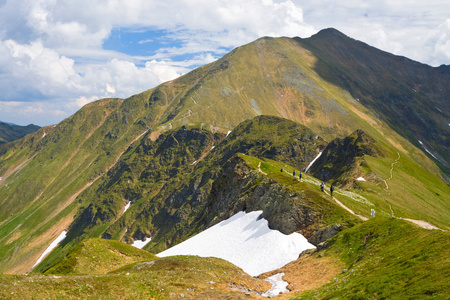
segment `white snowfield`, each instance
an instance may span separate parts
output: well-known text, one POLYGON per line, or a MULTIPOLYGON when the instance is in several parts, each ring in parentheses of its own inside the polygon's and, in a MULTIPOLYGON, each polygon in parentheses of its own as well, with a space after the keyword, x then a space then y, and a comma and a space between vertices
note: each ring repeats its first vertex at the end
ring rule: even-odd
POLYGON ((178 255, 197 255, 203 257, 215 257, 224 259, 243 269, 247 273, 252 276, 256 276, 262 273, 277 269, 294 260, 296 260, 301 252, 307 249, 316 248, 311 244, 300 233, 293 233, 287 236, 276 230, 271 230, 268 226, 268 221, 260 217, 263 211, 255 211, 250 213, 240 212, 230 218, 219 223, 213 226, 193 237, 181 243, 158 254, 159 257, 164 257, 178 255))

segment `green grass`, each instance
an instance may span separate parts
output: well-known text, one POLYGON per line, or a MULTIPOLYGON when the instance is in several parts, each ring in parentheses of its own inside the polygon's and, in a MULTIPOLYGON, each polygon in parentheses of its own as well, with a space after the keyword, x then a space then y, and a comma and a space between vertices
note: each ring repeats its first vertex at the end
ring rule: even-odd
POLYGON ((45 272, 46 275, 53 274, 105 274, 131 263, 139 261, 156 259, 157 257, 143 250, 139 249, 127 244, 112 240, 98 239, 99 238, 86 240, 78 244, 66 257, 53 267, 45 272))
POLYGON ((448 299, 450 292, 448 279, 450 275, 450 258, 447 251, 450 246, 450 233, 437 230, 425 230, 405 221, 390 218, 376 217, 376 218, 343 231, 328 242, 328 248, 315 254, 318 260, 320 256, 331 256, 344 262, 347 267, 334 281, 318 289, 307 292, 297 299, 422 299, 448 299))
POLYGON ((192 256, 177 256, 147 261, 143 261, 126 266, 109 274, 91 275, 50 275, 46 276, 38 275, 0 275, 0 298, 5 299, 15 298, 26 299, 40 299, 44 298, 59 299, 166 299, 185 297, 204 299, 210 298, 215 299, 244 299, 248 297, 239 290, 235 291, 231 290, 230 286, 240 287, 243 291, 249 289, 253 291, 264 292, 270 288, 270 284, 262 280, 254 278, 243 273, 241 269, 224 260, 213 258, 203 258, 192 256))
POLYGON ((251 167, 257 170, 260 162, 261 164, 261 171, 266 173, 269 178, 293 191, 298 193, 304 197, 310 203, 310 207, 320 215, 323 226, 330 226, 334 224, 341 224, 345 228, 353 226, 360 222, 359 218, 350 214, 345 210, 339 206, 327 195, 320 191, 320 181, 308 174, 303 173, 302 181, 298 181, 298 170, 290 165, 268 159, 260 159, 246 155, 240 154, 238 155, 251 167), (292 171, 296 169, 296 175, 294 178, 292 171), (283 172, 281 172, 281 168, 283 168, 283 172))

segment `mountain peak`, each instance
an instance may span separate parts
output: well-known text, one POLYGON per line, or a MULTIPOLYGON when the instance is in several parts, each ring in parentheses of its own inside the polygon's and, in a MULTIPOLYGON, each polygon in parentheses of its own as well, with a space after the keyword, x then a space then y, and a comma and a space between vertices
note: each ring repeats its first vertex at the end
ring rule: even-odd
POLYGON ((338 39, 347 38, 349 39, 349 37, 340 31, 334 28, 327 28, 321 30, 315 34, 310 37, 313 39, 335 39, 340 38, 338 39))

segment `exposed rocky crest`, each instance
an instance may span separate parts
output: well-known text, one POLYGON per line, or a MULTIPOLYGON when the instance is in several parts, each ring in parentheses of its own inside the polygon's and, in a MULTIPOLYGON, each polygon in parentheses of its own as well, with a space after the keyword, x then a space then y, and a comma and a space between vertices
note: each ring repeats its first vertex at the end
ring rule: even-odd
POLYGON ((310 173, 316 177, 324 181, 330 181, 336 185, 345 186, 351 185, 356 177, 361 174, 360 166, 364 164, 364 156, 369 155, 375 157, 379 157, 382 155, 380 150, 377 150, 376 141, 361 130, 354 131, 354 133, 347 137, 342 139, 336 139, 330 142, 324 150, 322 154, 310 168, 310 173))

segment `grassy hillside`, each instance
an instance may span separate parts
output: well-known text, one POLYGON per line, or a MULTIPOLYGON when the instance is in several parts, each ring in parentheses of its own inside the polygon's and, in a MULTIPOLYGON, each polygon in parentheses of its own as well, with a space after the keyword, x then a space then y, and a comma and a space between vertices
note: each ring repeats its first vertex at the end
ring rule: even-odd
POLYGON ((304 48, 312 52, 317 58, 314 69, 321 78, 349 92, 354 99, 358 99, 364 106, 377 113, 377 117, 426 153, 426 149, 431 152, 444 170, 449 174, 450 160, 450 145, 449 141, 450 131, 448 124, 450 113, 448 102, 450 75, 450 66, 442 66, 435 68, 398 56, 381 51, 361 42, 352 39, 333 29, 326 29, 308 39, 297 39, 298 43, 304 48), (418 142, 423 141, 423 145, 418 142))
POLYGON ((203 258, 191 256, 177 256, 141 262, 126 266, 112 273, 101 275, 55 275, 51 276, 35 275, 0 275, 0 299, 34 299, 38 298, 77 299, 83 298, 96 299, 173 299, 184 298, 209 299, 243 299, 256 298, 255 294, 266 291, 270 288, 270 284, 262 280, 251 277, 230 263, 216 258, 203 258))
POLYGON ((46 275, 53 274, 105 274, 131 263, 142 261, 149 261, 158 257, 145 251, 123 243, 118 241, 101 239, 95 238, 86 240, 77 245, 66 257, 53 267, 45 272, 46 275))
POLYGON ((77 197, 83 205, 70 227, 68 236, 59 249, 39 266, 39 270, 44 270, 53 264, 72 247, 83 239, 90 237, 102 237, 122 240, 130 243, 137 239, 142 240, 147 237, 152 237, 152 241, 146 248, 156 247, 153 251, 157 252, 193 233, 193 229, 201 230, 198 224, 204 225, 204 219, 201 215, 209 197, 211 188, 223 165, 240 150, 256 156, 284 158, 289 162, 296 159, 298 165, 304 165, 314 157, 319 148, 324 146, 324 142, 308 129, 289 120, 264 116, 244 123, 226 138, 224 134, 215 133, 202 129, 200 125, 189 127, 183 127, 163 133, 153 142, 150 133, 144 135, 140 141, 129 148, 114 167, 77 197), (122 214, 124 207, 130 201, 132 206, 126 213, 122 214))
POLYGON ((294 299, 359 299, 363 298, 382 299, 448 299, 450 296, 448 279, 450 275, 450 258, 447 250, 450 245, 450 233, 437 230, 430 231, 418 227, 408 222, 396 219, 379 217, 363 223, 340 233, 334 238, 326 243, 326 248, 310 255, 310 260, 317 261, 328 258, 332 258, 343 262, 343 269, 331 282, 318 289, 312 290, 294 299))

